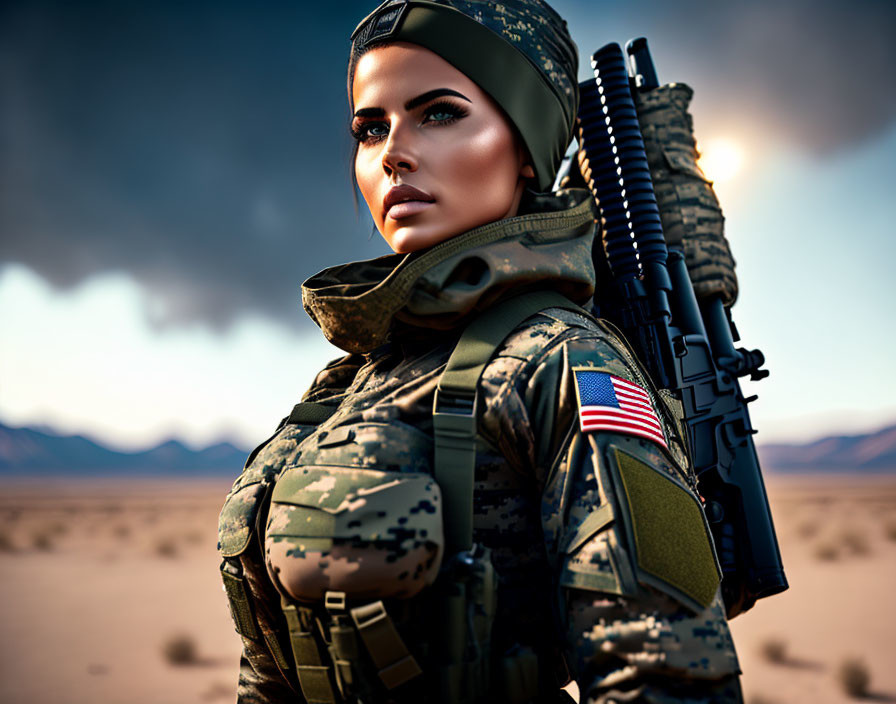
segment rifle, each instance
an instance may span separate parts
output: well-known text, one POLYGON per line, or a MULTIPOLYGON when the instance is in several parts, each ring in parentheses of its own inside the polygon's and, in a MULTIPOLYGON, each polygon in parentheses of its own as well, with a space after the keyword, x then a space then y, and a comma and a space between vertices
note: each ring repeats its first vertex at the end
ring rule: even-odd
POLYGON ((633 347, 658 388, 669 390, 682 405, 688 449, 723 573, 722 592, 729 618, 750 609, 756 600, 788 589, 757 454, 747 405, 757 397, 744 398, 738 380, 743 375, 757 380, 767 375, 762 352, 733 346, 738 337, 729 312, 719 294, 697 301, 681 243, 667 247, 632 91, 649 92, 659 85, 644 37, 627 43, 630 66, 618 44, 608 44, 592 56, 595 79, 580 83, 580 109, 577 117, 580 173, 599 205, 603 235, 592 252, 599 283, 594 313, 616 324, 633 347))

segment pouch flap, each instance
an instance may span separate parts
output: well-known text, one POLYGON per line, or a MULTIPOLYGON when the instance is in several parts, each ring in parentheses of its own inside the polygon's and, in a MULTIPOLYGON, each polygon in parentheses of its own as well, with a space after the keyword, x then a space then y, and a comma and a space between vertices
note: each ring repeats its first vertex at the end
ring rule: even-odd
POLYGON ((336 514, 360 507, 359 501, 368 503, 378 500, 374 495, 400 482, 404 487, 399 493, 421 496, 434 490, 435 482, 429 475, 413 473, 403 473, 341 467, 318 466, 289 469, 280 476, 274 489, 272 500, 275 503, 309 507, 336 514))
POLYGON ((240 555, 247 547, 254 529, 257 515, 268 484, 261 482, 256 482, 240 486, 227 497, 219 517, 218 536, 218 548, 223 557, 234 557, 240 555))
POLYGON ((394 533, 410 525, 419 524, 429 529, 431 540, 439 540, 438 530, 441 524, 439 487, 430 475, 420 474, 314 467, 287 471, 276 484, 272 499, 273 505, 267 530, 267 536, 288 536, 310 538, 339 538, 367 541, 395 539, 394 533))

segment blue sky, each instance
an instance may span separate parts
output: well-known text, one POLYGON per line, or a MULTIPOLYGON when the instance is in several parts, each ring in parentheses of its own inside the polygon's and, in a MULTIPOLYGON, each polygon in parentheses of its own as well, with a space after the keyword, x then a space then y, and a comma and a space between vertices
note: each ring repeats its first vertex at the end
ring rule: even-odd
MULTIPOLYGON (((348 182, 344 74, 348 32, 373 3, 346 3, 337 14, 307 17, 298 4, 273 3, 262 13, 249 3, 64 4, 11 3, 0 12, 0 101, 5 106, 0 126, 0 369, 0 422, 85 433, 120 447, 143 447, 173 435, 197 445, 227 436, 246 446, 263 439, 297 399, 322 363, 338 355, 299 309, 300 281, 326 265, 387 253, 365 217, 354 214, 348 182)), ((662 81, 683 80, 696 89, 693 111, 701 145, 723 137, 741 149, 744 165, 731 180, 717 183, 742 289, 734 314, 746 345, 764 350, 773 376, 754 386, 761 399, 751 407, 760 440, 807 439, 822 433, 864 431, 896 420, 889 366, 893 346, 893 165, 896 161, 896 104, 887 89, 895 67, 893 5, 880 2, 711 3, 687 0, 677 3, 627 2, 557 2, 583 54, 607 42, 647 34, 662 81)))

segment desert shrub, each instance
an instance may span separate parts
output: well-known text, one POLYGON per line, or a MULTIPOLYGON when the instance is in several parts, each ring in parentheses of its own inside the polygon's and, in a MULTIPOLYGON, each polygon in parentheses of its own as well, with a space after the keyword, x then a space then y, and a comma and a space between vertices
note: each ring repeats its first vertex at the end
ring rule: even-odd
POLYGON ((31 542, 33 547, 42 551, 51 551, 54 547, 53 537, 48 531, 40 531, 33 534, 31 542))
POLYGON ((819 525, 816 521, 808 520, 799 524, 797 528, 797 534, 804 539, 810 539, 816 536, 819 530, 819 525))
POLYGON ((860 658, 850 657, 843 660, 840 664, 837 671, 837 678, 843 691, 852 698, 863 698, 868 695, 870 680, 870 672, 866 664, 860 658))
POLYGON ((11 534, 4 529, 0 529, 0 552, 12 552, 15 550, 11 534))
POLYGON ((846 529, 840 536, 840 543, 850 552, 855 555, 867 555, 870 551, 870 545, 866 534, 853 529, 846 529))
POLYGON ((787 660, 788 654, 788 646, 787 641, 780 637, 776 636, 772 636, 763 640, 760 644, 760 653, 764 659, 768 662, 776 664, 782 664, 787 660))
POLYGON ((155 544, 155 552, 159 557, 172 558, 177 557, 179 551, 176 542, 170 538, 162 538, 155 544))
POLYGON ((885 524, 885 534, 888 540, 892 541, 896 541, 896 521, 890 521, 885 524))
POLYGON ((814 554, 817 559, 824 561, 836 561, 840 556, 837 546, 831 543, 820 543, 815 549, 814 554))
POLYGON ((57 536, 61 536, 67 534, 69 529, 68 525, 60 520, 49 525, 47 529, 49 533, 57 536))
POLYGON ((162 649, 163 658, 170 664, 175 665, 187 665, 196 663, 198 659, 197 647, 195 641, 190 635, 183 633, 177 633, 167 638, 163 644, 162 649))
POLYGON ((129 526, 125 524, 119 524, 113 528, 113 534, 120 539, 125 539, 129 537, 131 533, 131 530, 129 526))

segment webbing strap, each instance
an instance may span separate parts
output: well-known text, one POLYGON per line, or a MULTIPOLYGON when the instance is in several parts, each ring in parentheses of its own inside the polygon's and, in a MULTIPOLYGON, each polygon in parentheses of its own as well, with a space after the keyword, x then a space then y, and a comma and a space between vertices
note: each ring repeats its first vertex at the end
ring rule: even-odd
POLYGON ((287 621, 292 648, 297 667, 297 672, 303 695, 309 704, 335 704, 337 700, 330 678, 331 667, 325 664, 311 629, 313 624, 307 619, 301 619, 296 606, 283 599, 282 608, 287 621))
POLYGON ((241 572, 241 568, 230 568, 234 569, 240 569, 240 573, 234 575, 228 570, 229 564, 226 559, 220 567, 226 593, 237 632, 241 635, 254 640, 258 638, 258 633, 252 613, 247 592, 241 572))
POLYGON ((484 368, 500 344, 521 322, 544 309, 557 307, 583 312, 582 308, 555 291, 538 291, 520 295, 500 302, 476 318, 464 331, 449 360, 435 392, 433 413, 434 435, 434 474, 442 493, 444 505, 446 549, 448 556, 472 548, 473 517, 473 487, 475 463, 477 399, 477 384, 484 368))
POLYGON ((372 660, 377 668, 379 677, 385 686, 391 690, 422 674, 422 670, 407 648, 385 609, 382 600, 350 610, 350 614, 372 660))

